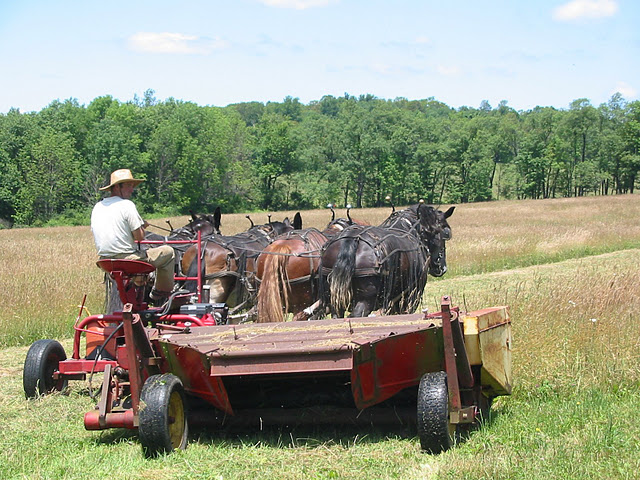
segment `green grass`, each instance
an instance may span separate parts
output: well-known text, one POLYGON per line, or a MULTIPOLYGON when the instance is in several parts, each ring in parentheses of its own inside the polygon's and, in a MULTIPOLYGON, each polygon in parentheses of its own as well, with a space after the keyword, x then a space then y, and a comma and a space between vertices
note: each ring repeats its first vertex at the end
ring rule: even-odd
POLYGON ((503 399, 494 408, 494 418, 490 427, 482 429, 473 436, 472 440, 445 454, 450 456, 451 464, 442 467, 438 478, 511 479, 636 479, 640 461, 637 454, 640 448, 640 436, 634 413, 640 406, 637 386, 620 388, 615 391, 592 387, 578 391, 563 391, 544 381, 533 391, 517 389, 511 397, 503 399))
MULTIPOLYGON (((120 430, 90 432, 83 429, 83 415, 95 406, 84 382, 73 382, 69 393, 26 402, 22 389, 22 365, 31 339, 37 334, 60 338, 69 353, 71 329, 83 289, 98 295, 101 291, 100 274, 91 263, 93 253, 85 231, 60 229, 13 232, 2 231, 7 258, 0 276, 4 288, 0 292, 0 343, 0 428, 0 478, 5 479, 278 479, 635 479, 640 477, 640 430, 637 419, 640 408, 640 254, 640 228, 634 226, 640 216, 640 197, 628 196, 624 198, 478 205, 456 211, 453 240, 449 250, 451 271, 441 280, 428 279, 423 305, 434 311, 445 293, 465 311, 496 305, 509 305, 513 329, 513 395, 495 399, 491 420, 454 449, 437 456, 422 454, 413 431, 387 431, 383 429, 326 427, 268 429, 261 432, 193 430, 187 450, 153 460, 144 458, 135 432, 120 430), (27 256, 16 259, 16 253, 31 250, 44 235, 57 240, 47 247, 51 255, 60 255, 59 245, 81 238, 73 255, 63 254, 60 273, 52 275, 63 284, 44 279, 27 256), (543 222, 527 210, 554 211, 553 223, 543 222), (577 212, 597 209, 600 226, 577 212), (527 222, 539 224, 545 235, 528 235, 527 222), (586 226, 563 231, 563 218, 568 225, 579 223, 582 216, 586 226), (16 346, 7 346, 8 334, 16 346), (27 299, 16 306, 15 297, 27 299)), ((99 300, 89 300, 92 313, 99 312, 99 300)))
POLYGON ((279 428, 261 432, 200 430, 192 433, 188 450, 153 460, 143 458, 136 434, 123 430, 89 432, 84 430, 81 417, 95 405, 82 382, 74 382, 69 395, 55 395, 29 402, 22 398, 21 369, 27 347, 13 347, 0 350, 0 375, 3 388, 0 394, 0 478, 67 479, 99 478, 162 479, 179 478, 268 479, 358 479, 385 478, 418 479, 543 479, 556 478, 589 479, 635 479, 640 468, 640 435, 636 420, 640 405, 640 373, 638 313, 640 298, 634 294, 640 286, 636 273, 640 267, 640 251, 635 250, 478 276, 454 278, 427 285, 432 311, 442 293, 451 293, 455 304, 466 300, 470 309, 508 302, 513 322, 515 388, 512 397, 500 397, 493 403, 493 419, 455 448, 439 456, 422 454, 412 431, 389 432, 372 428, 279 428))

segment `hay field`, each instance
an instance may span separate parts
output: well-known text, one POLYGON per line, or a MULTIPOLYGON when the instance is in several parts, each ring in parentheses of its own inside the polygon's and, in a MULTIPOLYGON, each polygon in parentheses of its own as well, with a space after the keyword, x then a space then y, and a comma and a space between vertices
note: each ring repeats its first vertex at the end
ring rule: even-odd
MULTIPOLYGON (((515 201, 474 204, 458 206, 450 221, 454 237, 447 246, 449 270, 445 278, 499 271, 626 249, 640 246, 640 196, 626 196, 530 201, 515 201)), ((83 296, 87 295, 86 305, 91 314, 103 311, 103 274, 95 265, 96 257, 90 229, 86 227, 55 227, 0 231, 0 346, 26 345, 39 338, 63 338, 71 335, 73 322, 78 315, 83 296)), ((245 230, 251 225, 244 214, 223 214, 221 230, 225 234, 234 234, 245 230)), ((313 210, 302 212, 303 226, 321 229, 331 220, 330 210, 313 210)), ((390 214, 391 208, 352 210, 352 217, 377 225, 390 214)), ((151 224, 165 228, 167 219, 176 227, 187 224, 187 217, 149 219, 151 224)), ((273 213, 272 220, 292 219, 295 211, 273 213)), ((266 213, 253 213, 250 218, 257 224, 269 221, 266 213)), ((437 279, 430 279, 426 291, 428 295, 437 279)), ((337 216, 346 216, 345 210, 337 210, 337 216)), ((162 234, 162 230, 151 227, 151 231, 162 234)))
MULTIPOLYGON (((509 305, 513 324, 514 395, 497 399, 492 410, 493 419, 462 444, 440 456, 423 455, 412 433, 321 429, 302 430, 285 428, 267 433, 201 432, 192 437, 187 451, 153 461, 143 459, 135 435, 123 431, 87 432, 82 429, 82 415, 95 404, 78 381, 68 395, 56 395, 32 402, 24 401, 21 382, 22 361, 32 339, 47 337, 60 338, 69 350, 72 323, 84 292, 91 312, 99 312, 102 299, 102 275, 96 266, 91 236, 87 227, 0 231, 0 343, 0 381, 4 387, 0 392, 0 475, 4 478, 270 478, 277 479, 322 478, 368 479, 375 478, 573 479, 636 478, 640 467, 640 431, 636 421, 640 400, 640 195, 536 201, 500 202, 459 206, 450 220, 454 236, 448 245, 449 271, 443 279, 428 279, 423 304, 433 311, 445 293, 466 311, 493 305, 509 305), (72 451, 73 463, 63 460, 72 451)), ((244 215, 222 215, 222 233, 234 233, 248 228, 244 215)), ((353 217, 377 224, 391 212, 388 208, 352 210, 353 217)), ((320 228, 328 222, 330 213, 319 211, 302 212, 304 225, 320 228)), ((266 214, 251 214, 256 223, 266 222, 266 214)), ((175 227, 186 223, 186 218, 170 219, 175 227)), ((150 223, 164 224, 164 218, 150 223)))

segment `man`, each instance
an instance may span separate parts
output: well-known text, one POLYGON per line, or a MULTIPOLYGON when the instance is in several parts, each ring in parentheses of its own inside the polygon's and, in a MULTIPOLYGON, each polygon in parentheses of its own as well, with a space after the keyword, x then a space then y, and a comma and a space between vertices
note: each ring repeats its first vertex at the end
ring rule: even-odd
POLYGON ((135 205, 130 199, 132 195, 134 188, 144 180, 133 178, 131 171, 127 169, 120 169, 111 173, 110 184, 99 189, 103 191, 110 190, 110 195, 99 202, 94 206, 91 217, 91 228, 98 254, 101 259, 110 258, 141 260, 156 266, 156 273, 155 284, 149 297, 156 303, 162 303, 170 294, 174 286, 174 249, 168 245, 163 245, 143 251, 136 242, 144 239, 145 233, 144 229, 149 225, 140 216, 135 205))

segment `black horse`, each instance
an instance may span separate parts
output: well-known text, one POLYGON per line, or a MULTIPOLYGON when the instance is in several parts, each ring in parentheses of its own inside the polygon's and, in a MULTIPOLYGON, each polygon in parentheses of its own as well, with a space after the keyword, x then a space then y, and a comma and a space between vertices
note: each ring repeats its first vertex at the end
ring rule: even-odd
POLYGON ((326 243, 322 251, 320 272, 324 303, 329 305, 333 316, 343 317, 348 310, 351 317, 368 316, 372 311, 380 309, 383 314, 411 313, 418 308, 426 282, 427 272, 434 276, 441 276, 447 271, 445 241, 451 238, 451 230, 447 220, 452 214, 455 206, 444 212, 421 203, 394 213, 378 227, 352 225, 326 243))
MULTIPOLYGON (((218 206, 213 215, 207 214, 199 215, 190 210, 191 220, 185 226, 173 229, 167 220, 170 227, 168 235, 166 236, 147 231, 145 233, 145 240, 158 241, 194 239, 199 231, 202 236, 213 235, 220 235, 221 217, 221 210, 218 206)), ((148 245, 145 247, 151 247, 154 245, 148 245)))

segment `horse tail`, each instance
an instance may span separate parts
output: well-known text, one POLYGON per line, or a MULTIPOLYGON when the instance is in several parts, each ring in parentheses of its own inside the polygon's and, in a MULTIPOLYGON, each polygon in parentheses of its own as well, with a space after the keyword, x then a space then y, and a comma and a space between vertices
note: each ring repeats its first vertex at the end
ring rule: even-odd
POLYGON ((263 252, 265 260, 262 278, 257 297, 258 323, 273 322, 284 322, 284 312, 289 310, 289 288, 287 271, 287 267, 291 251, 288 245, 274 245, 267 251, 263 252))
POLYGON ((356 254, 359 242, 357 237, 346 237, 341 240, 341 247, 337 257, 336 262, 328 276, 332 312, 338 313, 342 313, 349 308, 353 297, 352 286, 352 278, 355 272, 356 254))

